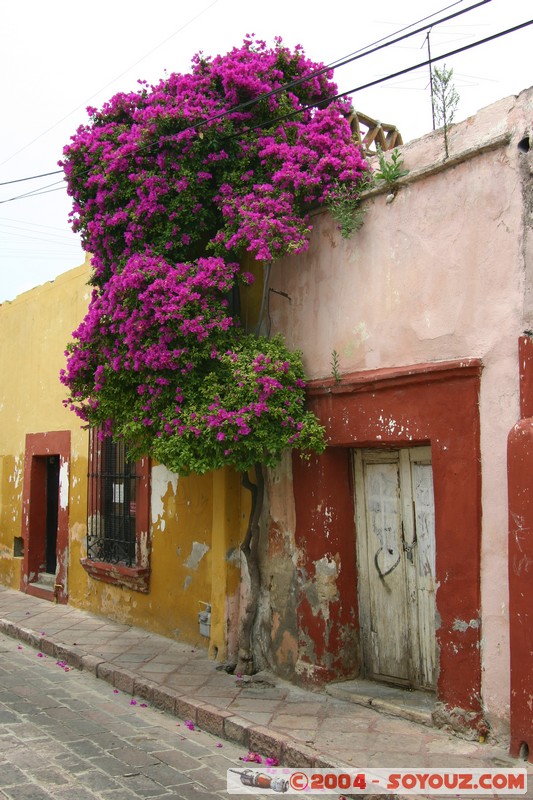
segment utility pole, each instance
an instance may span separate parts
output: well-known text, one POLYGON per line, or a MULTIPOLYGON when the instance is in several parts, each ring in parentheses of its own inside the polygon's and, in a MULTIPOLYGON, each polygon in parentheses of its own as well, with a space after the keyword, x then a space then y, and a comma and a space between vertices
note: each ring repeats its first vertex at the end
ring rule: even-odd
POLYGON ((428 30, 425 41, 427 42, 428 61, 429 71, 429 81, 431 102, 432 118, 432 127, 434 131, 436 127, 435 116, 434 94, 433 89, 433 83, 432 62, 431 55, 430 38, 430 34, 432 29, 431 26, 428 30))

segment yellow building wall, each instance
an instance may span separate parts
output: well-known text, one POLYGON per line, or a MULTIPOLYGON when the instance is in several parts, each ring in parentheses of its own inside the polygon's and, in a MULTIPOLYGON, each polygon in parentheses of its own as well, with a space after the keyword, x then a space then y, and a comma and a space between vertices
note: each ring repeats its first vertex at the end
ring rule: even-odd
POLYGON ((240 476, 229 468, 202 476, 179 477, 156 463, 151 468, 151 567, 150 590, 147 594, 94 579, 83 568, 79 560, 86 556, 88 437, 77 417, 62 405, 66 392, 58 378, 65 361, 64 350, 72 332, 84 317, 92 290, 87 285, 90 269, 89 262, 0 306, 0 416, 0 583, 14 589, 20 588, 21 558, 14 555, 17 536, 21 537, 21 510, 26 434, 70 429, 72 439, 69 496, 68 602, 79 608, 193 644, 208 647, 211 657, 221 660, 235 652, 239 609, 240 558, 239 547, 245 532, 249 507, 248 493, 241 489, 240 476), (211 607, 211 637, 200 635, 198 612, 211 607))
POLYGON ((84 505, 87 468, 87 436, 74 416, 62 403, 65 393, 59 381, 59 373, 64 364, 64 351, 70 332, 76 328, 84 315, 91 291, 85 286, 89 272, 88 263, 79 267, 0 306, 0 582, 17 590, 20 584, 21 558, 14 556, 15 539, 21 536, 21 513, 26 433, 71 430, 70 513, 70 527, 85 525, 84 505))

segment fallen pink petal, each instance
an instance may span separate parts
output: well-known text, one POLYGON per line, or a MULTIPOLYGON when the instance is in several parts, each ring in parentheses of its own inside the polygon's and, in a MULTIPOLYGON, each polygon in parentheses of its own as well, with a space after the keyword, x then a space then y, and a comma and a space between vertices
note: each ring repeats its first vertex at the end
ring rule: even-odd
POLYGON ((241 757, 240 756, 240 760, 247 762, 250 762, 257 763, 261 764, 263 761, 262 757, 257 753, 255 752, 248 752, 247 756, 241 757))
POLYGON ((146 708, 148 707, 146 703, 141 703, 140 706, 142 708, 146 708))
POLYGON ((133 700, 130 700, 130 705, 137 705, 137 701, 135 699, 131 699, 133 700))
POLYGON ((221 743, 217 743, 216 746, 218 748, 222 748, 223 746, 223 744, 221 743))
POLYGON ((119 690, 118 689, 114 689, 113 692, 114 693, 119 693, 119 690))

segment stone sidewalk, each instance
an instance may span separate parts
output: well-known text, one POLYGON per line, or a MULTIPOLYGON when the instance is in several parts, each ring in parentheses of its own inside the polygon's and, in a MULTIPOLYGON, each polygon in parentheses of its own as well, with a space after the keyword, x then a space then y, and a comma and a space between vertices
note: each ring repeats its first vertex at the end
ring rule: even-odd
POLYGON ((252 751, 276 758, 284 765, 294 767, 350 766, 359 768, 444 767, 528 767, 530 785, 527 796, 533 798, 533 765, 511 759, 505 749, 494 744, 463 740, 440 730, 377 712, 372 709, 334 698, 325 693, 303 690, 269 675, 241 678, 216 669, 216 663, 208 659, 205 651, 126 625, 119 624, 69 606, 57 605, 0 586, 0 631, 26 642, 45 654, 60 659, 81 670, 87 670, 122 691, 172 713, 184 720, 191 720, 200 728, 252 751))

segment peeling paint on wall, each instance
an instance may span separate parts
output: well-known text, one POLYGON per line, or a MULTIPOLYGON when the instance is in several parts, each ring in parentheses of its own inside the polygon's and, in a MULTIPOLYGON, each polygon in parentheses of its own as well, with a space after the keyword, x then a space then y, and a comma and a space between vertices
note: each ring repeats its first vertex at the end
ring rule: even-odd
POLYGON ((204 543, 198 542, 193 542, 191 552, 186 560, 185 559, 184 565, 185 567, 196 570, 200 562, 203 557, 209 550, 209 546, 204 543))
POLYGON ((61 509, 68 509, 69 491, 69 465, 68 461, 63 461, 60 466, 59 483, 59 504, 61 509))
POLYGON ((70 528, 70 541, 79 543, 86 544, 87 526, 81 523, 74 523, 70 528))
POLYGON ((0 546, 0 559, 7 559, 11 560, 13 554, 11 549, 5 546, 1 545, 0 546))
POLYGON ((240 566, 241 561, 240 548, 236 547, 230 547, 226 553, 226 562, 240 566))
POLYGON ((156 524, 159 520, 162 532, 165 528, 164 507, 164 502, 166 495, 170 492, 175 496, 177 491, 178 481, 178 475, 170 471, 163 465, 153 465, 151 475, 151 514, 152 524, 156 524))
POLYGON ((148 564, 149 562, 150 544, 148 531, 141 531, 139 537, 138 543, 139 549, 139 564, 148 564))
POLYGON ((334 557, 326 555, 314 562, 315 570, 315 576, 314 580, 308 580, 304 586, 304 590, 309 603, 315 616, 321 615, 324 620, 328 622, 330 615, 330 603, 339 600, 339 594, 337 584, 337 580, 339 573, 339 557, 338 554, 334 557))
POLYGON ((453 625, 453 630, 462 632, 466 632, 469 628, 474 629, 478 629, 480 626, 480 619, 473 619, 468 622, 459 619, 455 619, 453 625))
POLYGON ((361 350, 364 344, 370 337, 369 331, 365 321, 362 321, 350 331, 353 338, 340 346, 340 351, 343 358, 354 359, 361 350))
POLYGON ((298 658, 298 639, 287 630, 285 630, 282 636, 281 643, 276 652, 277 662, 281 665, 294 667, 298 658))
POLYGON ((56 569, 56 583, 58 579, 58 576, 63 575, 63 585, 60 591, 68 597, 68 576, 69 554, 69 547, 67 546, 61 555, 61 557, 57 564, 56 569))
POLYGON ((22 456, 15 456, 13 472, 8 476, 8 482, 13 483, 14 488, 18 488, 21 482, 23 474, 23 466, 24 460, 22 456))

